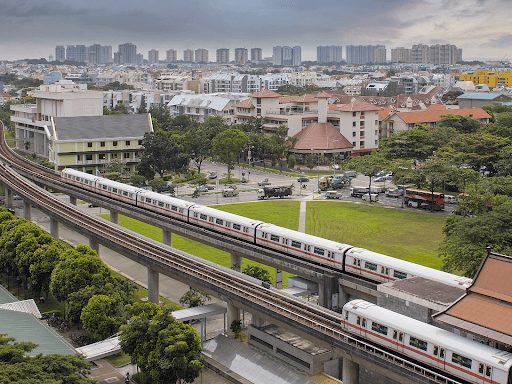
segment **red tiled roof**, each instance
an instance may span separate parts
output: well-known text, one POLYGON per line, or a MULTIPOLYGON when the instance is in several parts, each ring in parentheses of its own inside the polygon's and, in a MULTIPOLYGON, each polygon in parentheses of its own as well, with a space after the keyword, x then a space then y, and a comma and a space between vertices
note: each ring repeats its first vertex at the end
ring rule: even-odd
POLYGON ((316 102, 318 101, 315 95, 313 94, 304 94, 306 95, 297 96, 293 97, 295 98, 290 101, 292 102, 301 103, 312 102, 316 102))
POLYGON ((331 96, 330 94, 325 91, 323 91, 321 92, 314 97, 316 98, 330 98, 331 96))
POLYGON ((328 122, 329 123, 312 123, 306 127, 294 136, 298 141, 296 143, 294 149, 297 150, 331 150, 348 149, 353 148, 352 144, 347 140, 333 124, 328 122))
POLYGON ((377 111, 382 110, 382 107, 377 106, 366 102, 352 102, 350 103, 345 105, 337 108, 338 111, 346 112, 359 111, 377 111))
POLYGON ((472 119, 489 119, 492 117, 481 108, 466 108, 464 109, 451 109, 447 110, 429 109, 421 111, 403 112, 396 112, 396 115, 402 119, 405 123, 410 124, 414 124, 436 122, 442 119, 442 116, 447 115, 453 115, 468 116, 472 115, 472 119))
POLYGON ((270 90, 266 89, 260 91, 250 95, 250 97, 257 98, 270 98, 281 97, 281 95, 280 94, 270 90))
POLYGON ((335 104, 348 104, 354 101, 359 102, 367 102, 374 105, 386 108, 393 108, 395 109, 407 107, 407 101, 410 99, 412 106, 408 108, 411 110, 422 110, 423 106, 428 106, 432 104, 442 104, 440 100, 432 95, 428 94, 401 95, 390 97, 366 96, 348 95, 341 91, 324 91, 331 95, 331 101, 335 104))
POLYGON ((394 110, 389 108, 385 108, 379 111, 378 110, 379 121, 381 121, 387 117, 391 115, 394 110))
POLYGON ((253 104, 253 102, 252 98, 248 98, 238 103, 233 105, 233 107, 246 108, 251 108, 249 109, 255 108, 253 104))

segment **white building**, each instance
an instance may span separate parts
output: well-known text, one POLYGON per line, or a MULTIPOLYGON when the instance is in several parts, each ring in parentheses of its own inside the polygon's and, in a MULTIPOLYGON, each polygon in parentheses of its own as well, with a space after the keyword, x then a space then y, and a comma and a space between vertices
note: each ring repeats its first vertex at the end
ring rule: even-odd
POLYGON ((171 49, 170 49, 166 51, 166 61, 169 63, 176 62, 177 60, 177 50, 171 49))
POLYGON ((149 64, 155 64, 159 62, 159 51, 153 49, 149 51, 148 52, 148 60, 149 64))

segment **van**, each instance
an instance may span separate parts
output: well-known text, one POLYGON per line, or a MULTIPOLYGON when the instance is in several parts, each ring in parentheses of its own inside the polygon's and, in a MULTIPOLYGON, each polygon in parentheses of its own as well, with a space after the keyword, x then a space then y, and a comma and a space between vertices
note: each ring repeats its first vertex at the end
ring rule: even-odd
POLYGON ((226 189, 223 189, 222 194, 223 197, 233 197, 238 195, 240 193, 237 190, 230 188, 226 189))
POLYGON ((444 200, 446 205, 447 204, 458 204, 458 198, 454 197, 456 196, 449 195, 445 195, 444 200))
POLYGON ((338 199, 342 198, 342 193, 341 193, 337 191, 326 191, 325 196, 326 199, 338 199))

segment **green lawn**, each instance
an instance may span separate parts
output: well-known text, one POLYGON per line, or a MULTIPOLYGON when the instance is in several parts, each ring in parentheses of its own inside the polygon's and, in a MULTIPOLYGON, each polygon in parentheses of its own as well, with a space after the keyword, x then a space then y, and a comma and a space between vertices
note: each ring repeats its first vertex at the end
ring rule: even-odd
POLYGON ((318 201, 320 202, 308 202, 306 217, 306 232, 321 237, 363 248, 437 269, 441 269, 442 261, 437 256, 437 248, 444 236, 442 232, 445 216, 427 214, 408 210, 392 209, 374 206, 336 202, 318 201))

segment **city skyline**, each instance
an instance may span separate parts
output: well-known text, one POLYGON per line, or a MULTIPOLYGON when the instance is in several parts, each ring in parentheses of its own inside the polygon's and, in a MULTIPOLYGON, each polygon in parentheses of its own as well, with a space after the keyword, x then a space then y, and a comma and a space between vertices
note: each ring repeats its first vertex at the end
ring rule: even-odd
POLYGON ((387 49, 423 43, 427 45, 449 43, 464 49, 464 58, 502 58, 512 46, 512 28, 507 21, 512 14, 505 0, 470 0, 466 1, 430 0, 370 0, 362 2, 330 0, 312 4, 303 0, 277 1, 259 0, 243 5, 231 0, 207 2, 197 7, 174 1, 163 3, 152 0, 142 3, 128 0, 120 7, 111 1, 92 0, 86 4, 63 0, 43 4, 30 0, 22 0, 4 5, 0 18, 3 39, 0 43, 0 60, 48 57, 55 54, 55 46, 100 44, 115 47, 126 42, 137 45, 138 52, 148 53, 152 48, 164 53, 170 49, 179 50, 204 48, 212 52, 225 46, 234 52, 234 48, 243 47, 249 49, 261 46, 264 58, 271 56, 273 46, 302 46, 302 61, 316 61, 316 47, 328 45, 385 45, 387 49), (229 23, 217 23, 227 13, 231 14, 229 23), (181 17, 172 18, 173 14, 181 17))

